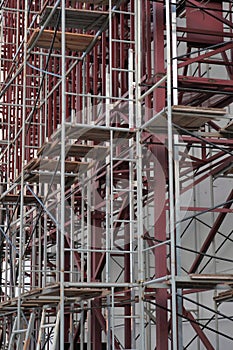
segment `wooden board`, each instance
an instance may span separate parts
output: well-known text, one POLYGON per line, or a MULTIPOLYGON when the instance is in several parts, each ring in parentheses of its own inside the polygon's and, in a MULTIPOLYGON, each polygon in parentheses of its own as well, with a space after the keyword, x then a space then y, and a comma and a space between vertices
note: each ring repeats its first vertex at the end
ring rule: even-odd
MULTIPOLYGON (((89 10, 81 9, 70 8, 66 8, 66 28, 82 29, 86 31, 91 30, 99 30, 104 24, 107 20, 109 15, 108 12, 104 11, 89 10)), ((61 22, 60 18, 61 8, 57 8, 52 16, 47 23, 46 27, 56 27, 57 22, 60 28, 61 22)), ((41 17, 41 25, 44 25, 51 12, 53 8, 52 6, 47 6, 41 17)))
MULTIPOLYGON (((78 144, 68 144, 66 147, 66 157, 69 157, 82 158, 86 156, 89 158, 97 159, 95 158, 99 157, 98 158, 103 155, 103 156, 107 154, 108 148, 103 146, 93 146, 78 144)), ((38 151, 37 155, 52 157, 57 156, 60 154, 61 150, 61 144, 58 142, 49 142, 44 144, 40 150, 38 151)))
MULTIPOLYGON (((35 289, 27 293, 21 294, 21 304, 22 308, 29 309, 35 307, 40 307, 47 304, 52 305, 60 303, 60 284, 53 284, 55 285, 48 286, 42 289, 35 289)), ((93 298, 102 296, 106 296, 110 292, 105 288, 87 288, 69 287, 65 287, 64 292, 65 300, 65 304, 68 305, 72 303, 78 302, 82 300, 87 300, 93 298)), ((18 301, 18 297, 16 297, 0 303, 0 313, 9 312, 16 310, 18 301)))
POLYGON ((219 293, 215 298, 214 296, 214 300, 217 302, 226 302, 233 301, 233 289, 230 289, 230 290, 223 292, 219 293))
MULTIPOLYGON (((25 171, 26 170, 29 172, 36 170, 45 171, 51 171, 60 170, 61 168, 61 164, 60 160, 55 160, 39 158, 38 159, 34 158, 36 159, 32 159, 25 167, 25 171)), ((85 162, 69 161, 65 160, 65 171, 68 173, 77 173, 82 166, 82 170, 83 169, 87 167, 89 163, 85 162)))
POLYGON ((227 125, 224 129, 225 130, 228 132, 233 132, 233 121, 227 125))
MULTIPOLYGON (((179 127, 191 131, 196 131, 200 129, 204 124, 212 120, 217 120, 222 117, 226 114, 224 109, 212 108, 204 108, 200 107, 184 106, 178 105, 172 107, 172 123, 176 129, 176 125, 179 132, 179 127)), ((167 128, 167 112, 165 109, 162 113, 158 114, 157 118, 155 118, 147 128, 150 132, 166 132, 167 128)))
MULTIPOLYGON (((111 132, 109 128, 102 126, 92 125, 94 126, 86 126, 82 124, 78 124, 66 123, 66 136, 68 139, 79 140, 88 140, 100 143, 106 141, 110 141, 111 136, 111 132)), ((133 130, 125 128, 120 129, 122 128, 118 128, 112 129, 112 138, 115 139, 129 139, 134 137, 135 136, 135 132, 133 130)), ((61 128, 54 133, 53 137, 54 139, 59 138, 60 138, 61 128)))
POLYGON ((207 122, 212 120, 216 120, 220 117, 225 115, 225 110, 223 109, 206 108, 187 106, 183 106, 177 105, 172 108, 173 123, 183 128, 190 130, 197 130, 207 122))
MULTIPOLYGON (((93 35, 82 34, 74 33, 68 33, 67 31, 66 36, 66 50, 73 51, 84 52, 89 46, 93 40, 95 36, 93 35)), ((43 30, 43 32, 39 35, 40 29, 35 29, 37 30, 33 30, 33 32, 28 42, 28 48, 34 47, 35 46, 46 49, 50 49, 55 33, 55 31, 53 30, 43 30)), ((53 49, 60 50, 61 48, 61 32, 57 31, 54 42, 53 49)))
POLYGON ((190 274, 189 277, 193 280, 201 280, 208 281, 219 282, 217 281, 224 282, 229 282, 229 280, 232 284, 233 280, 233 274, 190 274))
MULTIPOLYGON (((82 0, 84 1, 80 0, 73 0, 73 4, 74 6, 75 2, 80 3, 90 4, 97 5, 109 5, 109 1, 107 0, 82 0)), ((112 1, 112 5, 116 4, 117 2, 118 1, 114 0, 112 1)))
MULTIPOLYGON (((71 298, 83 300, 96 297, 102 295, 104 292, 104 296, 107 292, 108 291, 98 288, 80 288, 69 286, 71 287, 65 287, 64 292, 64 293, 67 298, 71 298)), ((57 284, 56 285, 52 285, 47 287, 43 289, 42 295, 45 296, 55 296, 59 297, 60 295, 60 286, 61 285, 57 284)))
MULTIPOLYGON (((25 181, 32 184, 36 183, 37 184, 41 183, 54 184, 60 184, 61 182, 61 178, 60 174, 53 175, 55 174, 51 173, 37 173, 35 174, 28 174, 28 175, 25 179, 25 181)), ((70 186, 75 183, 79 180, 79 178, 76 174, 76 176, 73 176, 65 175, 65 185, 66 187, 70 186)))
MULTIPOLYGON (((35 158, 30 161, 24 168, 24 178, 25 182, 32 183, 45 183, 52 184, 50 183, 58 184, 61 182, 60 163, 58 160, 35 158)), ((65 161, 65 185, 68 186, 78 181, 81 174, 82 174, 94 165, 87 162, 65 161)), ((21 180, 21 174, 15 181, 19 183, 21 180)))
MULTIPOLYGON (((233 283, 233 275, 228 275, 206 274, 189 274, 191 275, 181 276, 177 276, 176 278, 176 282, 177 288, 194 289, 213 289, 218 285, 225 285, 226 288, 233 283)), ((170 279, 167 283, 169 286, 171 283, 170 279)))
POLYGON ((225 138, 232 139, 233 137, 233 121, 230 122, 230 123, 220 130, 220 132, 221 136, 225 138))
MULTIPOLYGON (((20 204, 20 194, 8 194, 0 198, 0 202, 5 203, 16 203, 20 204)), ((32 195, 24 195, 24 205, 33 204, 38 204, 38 202, 36 198, 32 195)), ((37 197, 41 200, 43 199, 41 197, 37 197)))

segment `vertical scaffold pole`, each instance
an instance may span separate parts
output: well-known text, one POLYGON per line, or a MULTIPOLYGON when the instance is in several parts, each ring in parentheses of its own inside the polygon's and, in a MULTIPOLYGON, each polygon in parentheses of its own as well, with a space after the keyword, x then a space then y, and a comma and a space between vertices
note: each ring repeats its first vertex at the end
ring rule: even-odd
POLYGON ((170 249, 171 259, 171 280, 172 310, 172 341, 173 349, 177 349, 178 342, 177 341, 177 318, 176 295, 176 258, 175 235, 175 229, 174 206, 174 187, 173 183, 174 179, 173 162, 173 141, 172 118, 172 88, 171 59, 171 34, 170 11, 170 1, 166 0, 166 37, 167 41, 166 45, 167 55, 167 113, 168 135, 168 159, 169 181, 169 213, 170 229, 171 245, 170 249))
MULTIPOLYGON (((179 157, 179 136, 174 134, 174 139, 175 143, 174 148, 174 173, 176 181, 175 182, 175 214, 176 224, 175 226, 176 238, 175 242, 177 247, 181 247, 181 226, 180 222, 181 218, 180 207, 181 202, 180 195, 180 183, 179 178, 180 180, 179 157)), ((183 349, 183 338, 182 321, 182 317, 178 316, 177 328, 178 330, 178 349, 181 350, 183 349)), ((181 289, 177 289, 177 293, 178 297, 177 302, 177 309, 178 315, 182 315, 183 310, 182 291, 181 289)), ((181 258, 179 249, 176 249, 176 263, 177 275, 181 275, 182 270, 181 269, 181 258)))
MULTIPOLYGON (((143 244, 143 214, 142 191, 142 160, 141 137, 141 133, 137 130, 136 141, 136 154, 137 160, 136 164, 137 170, 137 221, 138 232, 137 234, 138 244, 138 261, 139 303, 140 334, 139 349, 145 349, 145 335, 144 312, 144 289, 143 285, 144 277, 144 267, 143 244)), ((135 81, 136 117, 136 127, 139 129, 142 123, 141 116, 141 104, 140 100, 141 92, 140 88, 141 76, 141 20, 141 1, 137 0, 135 3, 135 28, 138 28, 135 31, 135 81)))
MULTIPOLYGON (((130 170, 129 175, 129 187, 130 185, 129 199, 130 207, 129 205, 130 225, 130 245, 129 243, 130 249, 130 283, 133 283, 135 281, 134 262, 135 264, 133 251, 134 247, 135 233, 134 235, 135 230, 134 215, 134 195, 133 191, 134 183, 134 170, 132 162, 130 162, 129 167, 130 170)), ((134 126, 134 113, 133 96, 134 90, 133 86, 134 82, 134 74, 133 72, 134 68, 133 53, 133 49, 129 49, 128 56, 129 63, 128 67, 129 71, 128 77, 129 99, 129 126, 130 128, 134 126)), ((136 305, 132 304, 131 309, 131 317, 132 315, 131 324, 131 347, 136 349, 136 324, 134 314, 135 316, 135 306, 136 305)), ((134 141, 133 140, 129 140, 129 144, 130 150, 129 158, 133 159, 134 155, 133 145, 134 141)), ((136 299, 135 298, 135 290, 132 288, 131 295, 132 300, 136 299)))
POLYGON ((171 17, 172 43, 172 81, 173 95, 172 93, 173 99, 173 105, 177 105, 178 103, 178 78, 177 59, 177 42, 176 23, 176 15, 177 17, 176 10, 176 1, 172 1, 171 8, 171 17))
POLYGON ((66 107, 66 60, 65 56, 66 50, 65 25, 65 0, 61 0, 61 28, 62 32, 61 37, 62 59, 61 57, 62 69, 62 97, 61 104, 62 102, 61 111, 62 115, 61 116, 61 180, 60 178, 61 192, 60 198, 61 200, 61 209, 60 232, 60 350, 64 350, 64 329, 65 325, 64 308, 64 277, 65 261, 64 252, 65 222, 65 135, 66 107))
MULTIPOLYGON (((24 5, 25 6, 24 11, 24 52, 23 75, 23 104, 22 113, 21 136, 22 134, 21 143, 21 181, 20 186, 21 184, 20 201, 20 228, 19 251, 19 256, 18 269, 19 273, 18 278, 18 294, 17 315, 17 330, 20 330, 21 326, 21 297, 23 285, 23 255, 25 238, 24 235, 24 170, 25 150, 25 146, 26 132, 25 128, 26 114, 26 81, 27 75, 26 77, 27 61, 27 38, 28 16, 28 0, 25 0, 24 5)), ((20 346, 21 340, 21 333, 19 333, 17 344, 17 349, 19 349, 21 345, 20 346)))

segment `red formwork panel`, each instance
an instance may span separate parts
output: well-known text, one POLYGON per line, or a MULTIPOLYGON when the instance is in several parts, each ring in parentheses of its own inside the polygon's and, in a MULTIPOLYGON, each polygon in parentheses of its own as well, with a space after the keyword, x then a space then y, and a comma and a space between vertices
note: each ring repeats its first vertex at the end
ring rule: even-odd
POLYGON ((192 0, 187 0, 186 3, 186 25, 188 30, 187 35, 188 45, 192 47, 204 47, 217 44, 223 41, 223 35, 220 34, 223 33, 223 22, 221 21, 223 17, 222 6, 222 1, 205 1, 207 2, 192 0))

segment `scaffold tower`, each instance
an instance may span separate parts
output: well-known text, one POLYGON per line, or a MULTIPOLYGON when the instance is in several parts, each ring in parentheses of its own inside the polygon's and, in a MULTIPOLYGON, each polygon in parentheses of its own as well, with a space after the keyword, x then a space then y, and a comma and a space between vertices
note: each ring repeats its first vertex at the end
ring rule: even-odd
POLYGON ((5 350, 127 350, 203 350, 232 350, 233 275, 232 238, 233 122, 233 10, 231 1, 168 0, 0 0, 0 349, 5 350))

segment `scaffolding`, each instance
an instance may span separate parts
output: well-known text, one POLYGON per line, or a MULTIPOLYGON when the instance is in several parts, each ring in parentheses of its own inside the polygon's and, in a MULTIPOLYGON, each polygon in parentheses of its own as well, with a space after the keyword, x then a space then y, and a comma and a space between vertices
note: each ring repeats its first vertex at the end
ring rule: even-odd
POLYGON ((0 279, 1 283, 0 306, 0 348, 29 350, 100 349, 162 350, 175 349, 231 349, 233 338, 231 334, 233 290, 232 228, 233 120, 231 104, 233 100, 233 44, 232 3, 227 1, 111 0, 2 0, 0 4, 0 70, 1 74, 0 97, 1 138, 0 172, 0 279))

